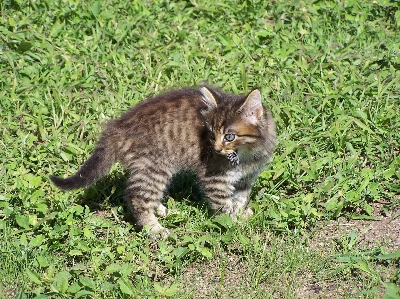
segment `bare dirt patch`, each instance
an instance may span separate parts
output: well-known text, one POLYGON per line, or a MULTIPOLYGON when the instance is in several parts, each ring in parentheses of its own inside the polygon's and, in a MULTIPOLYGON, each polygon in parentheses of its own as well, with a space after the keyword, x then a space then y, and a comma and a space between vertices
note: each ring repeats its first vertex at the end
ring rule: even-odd
POLYGON ((383 246, 390 252, 400 249, 400 218, 399 211, 392 211, 385 213, 379 212, 383 210, 377 205, 374 210, 378 212, 373 216, 378 220, 349 220, 341 216, 337 221, 328 221, 321 224, 321 229, 317 230, 315 236, 309 240, 311 248, 318 248, 325 249, 327 244, 331 244, 334 240, 355 231, 358 236, 358 247, 363 248, 370 248, 378 246, 383 246))
MULTIPOLYGON (((351 220, 341 217, 335 221, 327 221, 321 224, 319 229, 315 231, 315 235, 309 239, 310 243, 310 248, 318 252, 324 253, 325 252, 329 254, 339 238, 346 236, 355 231, 356 235, 356 243, 353 245, 361 249, 370 249, 382 247, 388 252, 394 252, 400 249, 400 218, 399 211, 392 211, 387 213, 383 213, 382 207, 377 204, 374 208, 375 213, 374 217, 378 220, 351 220)), ((318 281, 314 276, 310 276, 298 291, 298 298, 343 298, 347 296, 356 294, 361 285, 354 280, 351 286, 345 279, 339 283, 336 281, 331 282, 327 281, 318 281)), ((375 270, 382 273, 381 277, 383 280, 390 279, 390 276, 396 271, 395 267, 378 265, 375 270)), ((384 290, 382 289, 376 291, 380 297, 383 295, 384 290)), ((362 276, 362 273, 357 274, 362 276)))
MULTIPOLYGON (((254 273, 255 265, 249 265, 249 261, 238 255, 227 253, 220 257, 216 257, 208 263, 202 264, 195 264, 188 267, 179 279, 183 288, 190 298, 328 298, 332 299, 339 298, 344 298, 355 295, 365 288, 362 281, 368 280, 368 277, 362 278, 363 272, 349 273, 347 277, 342 276, 340 270, 336 269, 321 269, 330 273, 320 274, 306 267, 311 268, 309 262, 299 266, 295 277, 282 275, 263 280, 255 284, 254 273), (278 290, 281 284, 281 291, 278 290)), ((357 249, 364 250, 375 248, 385 248, 386 252, 396 252, 400 247, 400 222, 399 211, 392 211, 386 214, 376 207, 377 215, 375 221, 359 220, 348 220, 343 217, 333 221, 323 221, 303 242, 309 245, 309 249, 313 254, 323 257, 327 260, 332 260, 335 253, 335 248, 338 239, 346 236, 355 230, 358 239, 354 245, 357 249)), ((387 281, 396 271, 396 267, 385 265, 377 265, 374 270, 382 274, 380 278, 387 281)), ((380 298, 384 293, 384 287, 378 287, 373 293, 380 298)), ((340 263, 336 264, 338 269, 340 267, 340 263)), ((337 267, 334 262, 333 267, 337 267)))
POLYGON ((185 287, 185 293, 189 294, 193 294, 193 298, 205 299, 208 298, 253 298, 254 294, 248 290, 252 290, 251 283, 249 278, 248 267, 243 261, 240 261, 240 257, 231 255, 221 263, 221 259, 214 259, 212 262, 202 265, 197 264, 190 267, 186 270, 182 277, 185 287))

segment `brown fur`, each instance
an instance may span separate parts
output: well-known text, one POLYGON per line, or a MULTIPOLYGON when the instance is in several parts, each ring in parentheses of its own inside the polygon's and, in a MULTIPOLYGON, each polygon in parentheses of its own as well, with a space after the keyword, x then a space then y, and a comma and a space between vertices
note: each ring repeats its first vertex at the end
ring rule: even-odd
POLYGON ((158 222, 155 215, 166 215, 166 208, 160 203, 166 188, 170 182, 173 175, 182 170, 195 170, 212 209, 236 217, 239 213, 246 217, 252 214, 251 209, 246 208, 252 184, 272 154, 275 144, 275 126, 271 115, 267 108, 261 104, 261 93, 256 89, 245 97, 226 94, 206 86, 199 89, 190 89, 173 91, 142 102, 129 110, 119 118, 108 122, 92 155, 76 174, 66 179, 50 176, 53 183, 62 189, 73 189, 89 185, 107 173, 112 165, 117 161, 130 170, 125 195, 138 226, 142 227, 148 225, 153 233, 161 233, 166 231, 158 222))

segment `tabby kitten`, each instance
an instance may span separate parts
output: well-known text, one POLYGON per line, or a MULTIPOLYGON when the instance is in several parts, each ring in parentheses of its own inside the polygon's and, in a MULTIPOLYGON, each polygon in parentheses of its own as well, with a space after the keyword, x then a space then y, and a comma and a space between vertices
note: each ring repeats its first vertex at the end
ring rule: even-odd
POLYGON ((256 89, 244 97, 228 94, 204 86, 197 89, 189 89, 173 91, 142 102, 129 110, 119 118, 108 122, 91 156, 75 175, 64 179, 54 176, 49 177, 57 187, 67 190, 88 186, 106 174, 113 164, 117 161, 130 170, 125 195, 138 227, 149 226, 151 234, 164 234, 168 232, 160 224, 155 215, 164 216, 168 212, 161 202, 164 193, 174 174, 182 170, 195 170, 211 209, 219 213, 225 213, 234 218, 239 215, 245 219, 254 213, 247 205, 252 184, 272 154, 276 142, 275 135, 275 124, 269 111, 262 103, 260 91, 256 89))

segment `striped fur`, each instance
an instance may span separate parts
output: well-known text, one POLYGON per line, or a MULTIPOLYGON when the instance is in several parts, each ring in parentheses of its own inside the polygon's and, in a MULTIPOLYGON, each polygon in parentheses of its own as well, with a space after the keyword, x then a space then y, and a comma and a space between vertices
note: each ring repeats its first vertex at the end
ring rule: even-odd
POLYGON ((271 114, 261 102, 261 95, 258 90, 254 90, 246 96, 239 96, 226 94, 208 87, 173 91, 142 102, 129 110, 119 118, 108 122, 92 155, 76 174, 66 179, 54 176, 50 177, 54 184, 62 189, 73 189, 89 185, 107 173, 112 165, 118 161, 130 171, 125 194, 137 225, 141 227, 148 225, 153 233, 164 233, 164 229, 159 223, 155 215, 164 216, 167 210, 161 203, 165 190, 174 174, 182 170, 195 170, 211 208, 219 213, 226 213, 234 217, 240 214, 249 217, 252 213, 251 209, 246 208, 252 184, 272 154, 275 144, 275 127, 271 114))

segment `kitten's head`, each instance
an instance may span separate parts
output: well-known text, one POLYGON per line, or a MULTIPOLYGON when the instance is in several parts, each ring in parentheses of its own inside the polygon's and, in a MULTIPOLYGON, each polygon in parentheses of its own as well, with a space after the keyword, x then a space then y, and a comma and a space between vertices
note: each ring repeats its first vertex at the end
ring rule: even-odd
POLYGON ((227 157, 233 165, 239 165, 239 159, 245 159, 253 157, 259 154, 263 150, 265 137, 268 130, 268 123, 267 118, 270 117, 267 109, 262 105, 261 94, 258 89, 253 90, 245 97, 241 97, 233 95, 229 95, 218 92, 206 87, 201 87, 202 99, 207 107, 202 113, 204 117, 207 127, 211 144, 216 152, 227 157))

